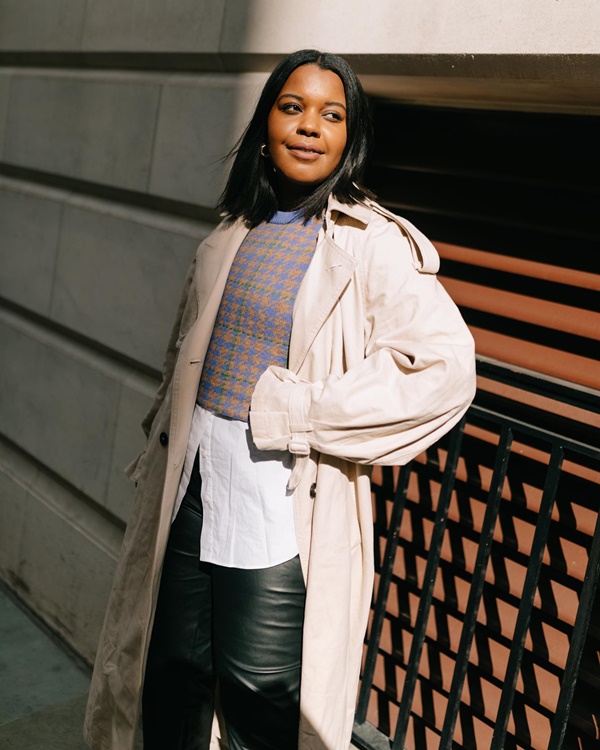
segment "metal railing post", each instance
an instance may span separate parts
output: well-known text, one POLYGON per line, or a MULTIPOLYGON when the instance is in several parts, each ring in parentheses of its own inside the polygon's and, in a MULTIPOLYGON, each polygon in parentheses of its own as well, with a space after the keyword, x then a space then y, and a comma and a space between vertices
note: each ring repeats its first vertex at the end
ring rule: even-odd
POLYGON ((512 430, 505 424, 501 432, 486 510, 480 535, 480 542, 472 577, 470 591, 466 608, 450 693, 439 750, 451 750, 453 736, 459 709, 463 686, 467 671, 471 647, 475 631, 477 616, 483 591, 487 566, 492 546, 493 536, 502 496, 502 491, 507 471, 512 441, 512 430))
POLYGON ((521 665, 525 641, 542 563, 543 554, 549 531, 552 511, 564 453, 561 445, 554 444, 551 455, 549 469, 547 474, 530 555, 530 562, 528 566, 516 623, 499 706, 490 750, 503 750, 509 719, 513 704, 517 680, 521 665))
POLYGON ((464 432, 465 416, 457 426, 452 429, 450 441, 430 544, 421 597, 415 625, 395 734, 392 747, 396 750, 403 750, 414 693, 418 676, 418 669, 426 631, 426 627, 433 596, 433 591, 441 554, 441 547, 447 521, 448 510, 454 484, 456 471, 464 432))

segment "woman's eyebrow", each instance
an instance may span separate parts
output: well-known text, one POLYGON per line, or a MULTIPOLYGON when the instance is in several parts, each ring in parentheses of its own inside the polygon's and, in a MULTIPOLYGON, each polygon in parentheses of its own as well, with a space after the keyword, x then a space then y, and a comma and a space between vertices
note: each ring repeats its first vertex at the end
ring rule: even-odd
MULTIPOLYGON (((288 97, 295 99, 299 101, 304 101, 304 97, 295 94, 289 93, 284 93, 279 96, 277 102, 283 98, 288 97)), ((346 106, 340 102, 332 101, 326 101, 323 106, 337 106, 341 108, 346 112, 346 106)))

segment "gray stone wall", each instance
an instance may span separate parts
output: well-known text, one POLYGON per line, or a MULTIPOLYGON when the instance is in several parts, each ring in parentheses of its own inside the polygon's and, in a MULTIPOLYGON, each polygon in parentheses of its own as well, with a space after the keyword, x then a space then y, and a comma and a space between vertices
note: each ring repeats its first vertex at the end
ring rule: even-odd
POLYGON ((214 72, 212 64, 194 74, 169 71, 89 68, 84 59, 40 58, 35 55, 97 49, 131 52, 182 47, 216 53, 225 4, 210 2, 146 3, 96 2, 64 2, 1 2, 0 9, 0 119, 0 541, 0 576, 88 660, 93 658, 113 571, 133 493, 122 469, 144 445, 139 423, 156 389, 164 350, 185 273, 199 241, 210 232, 217 217, 212 207, 223 185, 222 158, 241 133, 264 79, 264 74, 214 72), (16 66, 6 59, 17 54, 16 66))
POLYGON ((121 470, 143 445, 139 423, 155 390, 165 344, 185 271, 199 241, 209 232, 217 219, 213 206, 225 179, 221 158, 240 135, 269 68, 279 56, 299 47, 320 47, 348 55, 362 74, 368 90, 409 100, 500 102, 512 106, 598 108, 598 17, 596 0, 530 1, 506 0, 500 17, 497 2, 362 2, 324 3, 307 0, 300 15, 296 3, 263 0, 0 0, 0 576, 87 659, 92 660, 133 491, 121 470))

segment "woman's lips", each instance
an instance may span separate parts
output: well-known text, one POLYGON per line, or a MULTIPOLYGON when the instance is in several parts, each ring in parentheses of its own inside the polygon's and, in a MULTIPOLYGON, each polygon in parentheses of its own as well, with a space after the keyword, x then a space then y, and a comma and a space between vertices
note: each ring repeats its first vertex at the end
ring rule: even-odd
POLYGON ((323 152, 316 148, 308 146, 301 144, 293 144, 295 145, 287 146, 288 150, 292 152, 294 156, 300 159, 309 161, 314 160, 321 156, 323 152))

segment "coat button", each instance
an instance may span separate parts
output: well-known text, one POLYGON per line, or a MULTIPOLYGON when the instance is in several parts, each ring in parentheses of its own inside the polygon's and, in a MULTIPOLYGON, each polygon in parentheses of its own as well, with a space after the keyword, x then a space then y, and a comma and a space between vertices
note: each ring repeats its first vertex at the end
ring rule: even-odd
POLYGON ((168 436, 166 432, 161 432, 159 438, 160 444, 163 446, 167 446, 169 441, 168 436))
POLYGON ((317 487, 316 483, 313 483, 310 488, 309 495, 310 493, 310 497, 314 499, 316 496, 316 491, 317 487))

